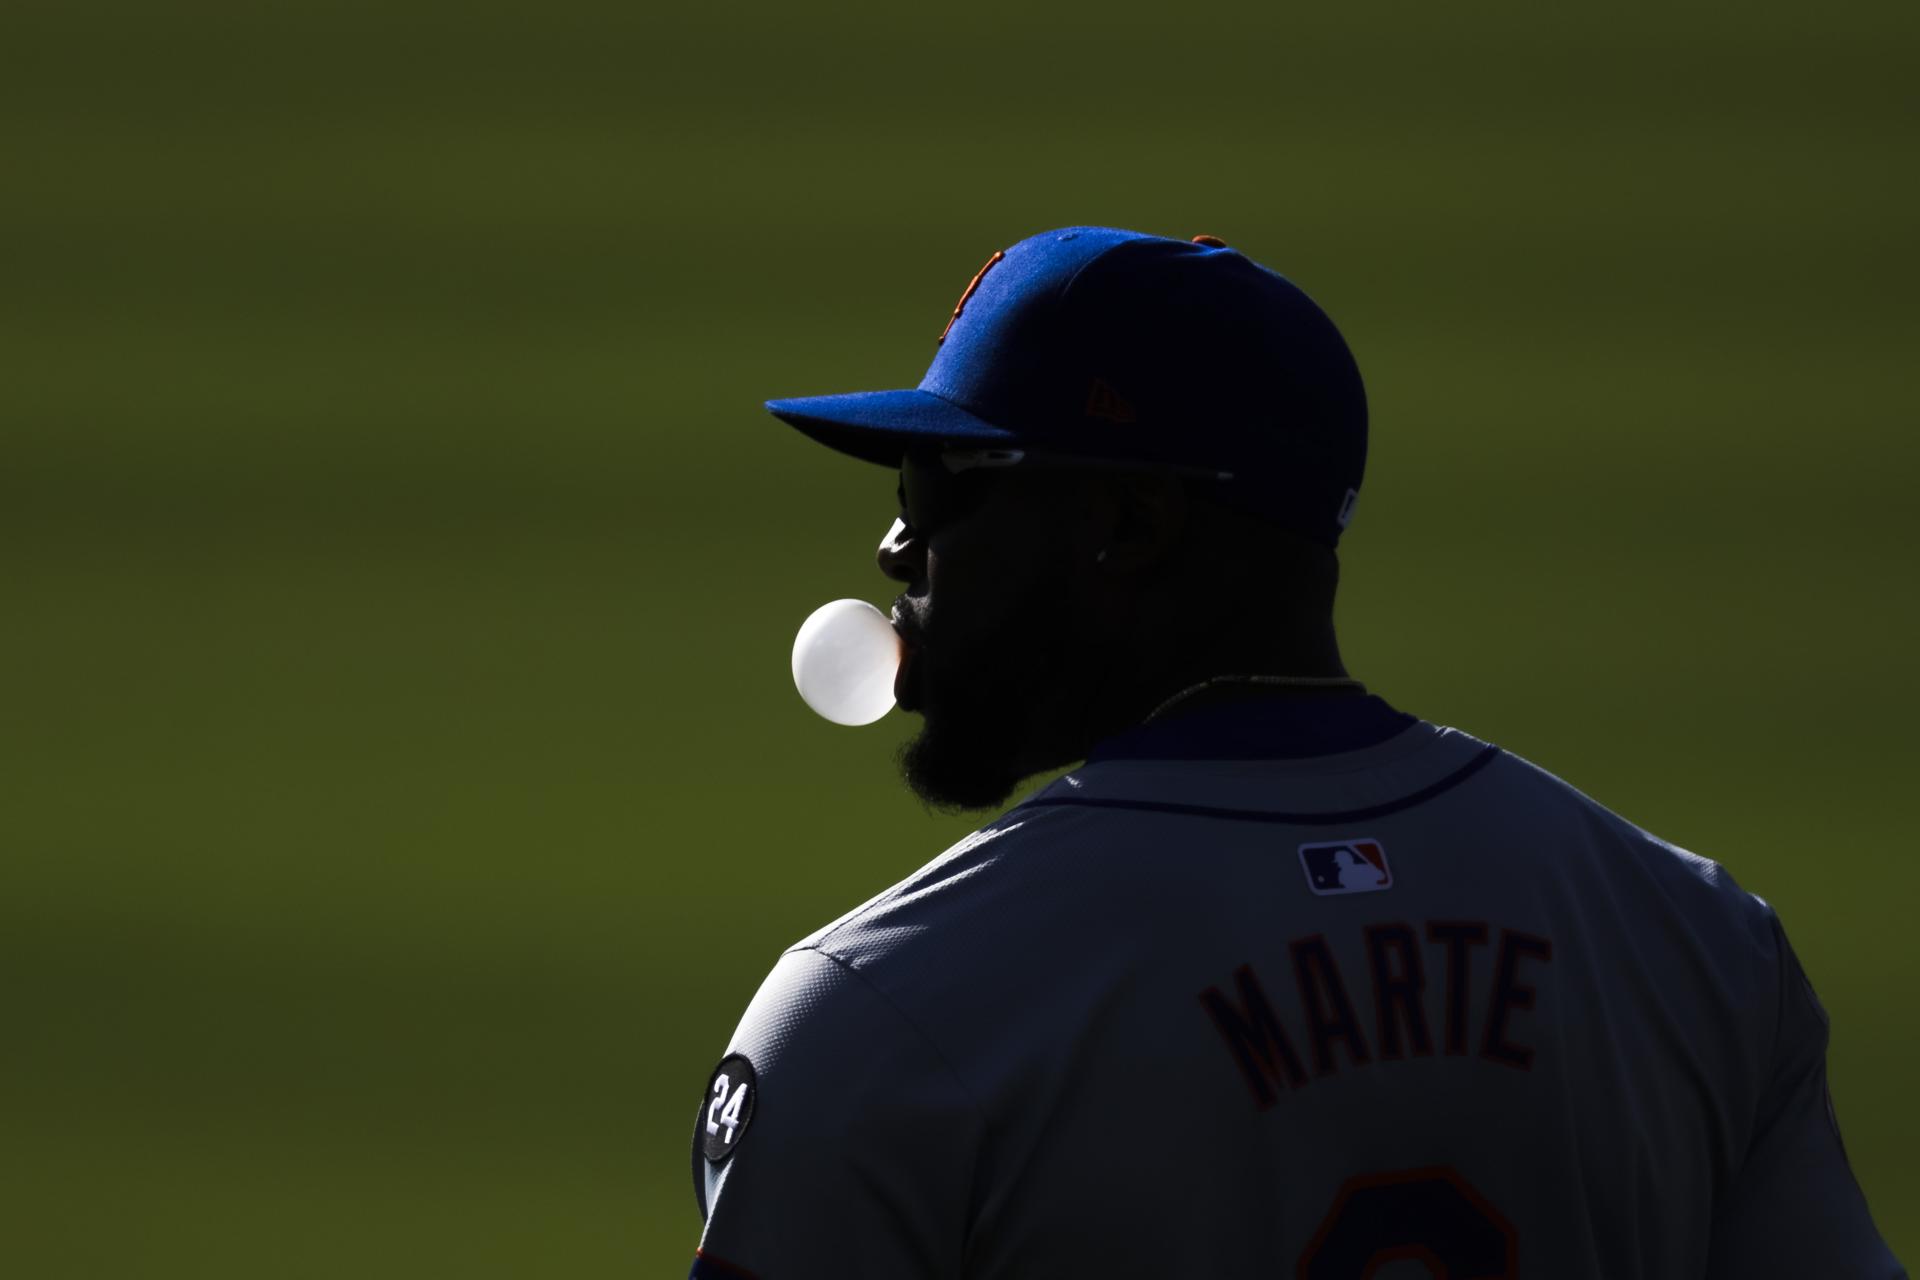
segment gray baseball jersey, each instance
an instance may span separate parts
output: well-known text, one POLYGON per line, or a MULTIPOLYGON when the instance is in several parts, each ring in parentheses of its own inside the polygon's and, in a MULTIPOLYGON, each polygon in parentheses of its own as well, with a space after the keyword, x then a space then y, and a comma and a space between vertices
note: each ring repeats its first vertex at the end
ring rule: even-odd
POLYGON ((1637 828, 1536 766, 1473 737, 1356 698, 1256 702, 1149 726, 1125 736, 902 882, 786 951, 752 1001, 701 1101, 695 1129, 695 1189, 707 1221, 693 1275, 793 1280, 924 1277, 1555 1277, 1896 1277, 1904 1274, 1877 1233, 1844 1154, 1825 1084, 1826 1019, 1771 909, 1712 863, 1637 828))

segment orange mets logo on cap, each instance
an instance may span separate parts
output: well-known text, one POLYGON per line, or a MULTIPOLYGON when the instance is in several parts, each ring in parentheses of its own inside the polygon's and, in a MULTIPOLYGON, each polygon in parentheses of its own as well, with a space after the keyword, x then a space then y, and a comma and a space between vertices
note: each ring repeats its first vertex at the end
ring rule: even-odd
POLYGON ((936 343, 943 343, 954 323, 960 316, 966 304, 972 296, 988 271, 1005 257, 1004 251, 995 251, 982 267, 974 274, 956 303, 936 343))
POLYGON ((1117 423, 1133 423, 1138 419, 1132 404, 1103 379, 1096 377, 1091 380, 1085 411, 1085 416, 1104 419, 1117 423))

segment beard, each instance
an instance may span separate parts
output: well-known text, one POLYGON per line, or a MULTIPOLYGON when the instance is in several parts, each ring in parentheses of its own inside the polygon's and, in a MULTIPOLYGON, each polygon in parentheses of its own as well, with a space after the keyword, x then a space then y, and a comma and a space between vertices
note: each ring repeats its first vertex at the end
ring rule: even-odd
POLYGON ((935 714, 930 704, 922 730, 900 750, 898 763, 903 778, 911 790, 932 809, 953 812, 1001 807, 1028 772, 1017 763, 1019 743, 1013 731, 1020 709, 1010 708, 997 718, 989 707, 978 703, 957 708, 952 716, 935 714))
POLYGON ((919 709, 925 720, 919 733, 899 750, 898 761, 903 780, 922 801, 935 810, 960 811, 1000 807, 1026 777, 1084 756, 1085 745, 1076 731, 1079 683, 1085 679, 1086 646, 1076 643, 1057 586, 1037 584, 1002 615, 1005 622, 982 641, 942 650, 937 637, 917 654, 919 709))

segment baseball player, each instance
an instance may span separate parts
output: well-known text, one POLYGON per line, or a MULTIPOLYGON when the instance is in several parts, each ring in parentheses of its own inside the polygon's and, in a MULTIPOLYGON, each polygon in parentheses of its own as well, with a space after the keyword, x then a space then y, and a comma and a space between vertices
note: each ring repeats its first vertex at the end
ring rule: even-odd
POLYGON ((925 726, 903 756, 908 783, 936 805, 998 808, 1029 775, 1084 761, 903 881, 785 951, 753 1000, 700 1097, 692 1157, 704 1229, 692 1275, 790 1280, 927 1277, 1235 1277, 1872 1278, 1901 1276, 1849 1168, 1825 1082, 1826 1018, 1772 910, 1715 863, 1659 840, 1512 752, 1397 709, 1347 675, 1332 630, 1336 542, 1354 514, 1367 444, 1362 381, 1330 319, 1294 285, 1222 243, 1078 226, 1040 234, 995 254, 965 288, 919 389, 772 401, 772 413, 834 449, 900 470, 900 508, 878 560, 901 590, 892 618, 907 648, 895 695, 925 726))

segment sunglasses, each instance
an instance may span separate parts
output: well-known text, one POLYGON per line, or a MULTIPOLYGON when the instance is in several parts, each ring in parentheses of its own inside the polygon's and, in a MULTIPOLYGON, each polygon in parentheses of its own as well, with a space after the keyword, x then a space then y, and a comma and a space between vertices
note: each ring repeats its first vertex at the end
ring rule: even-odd
POLYGON ((903 466, 899 488, 900 520, 924 536, 971 513, 986 491, 985 486, 966 480, 1016 468, 1041 468, 1150 471, 1217 482, 1232 481, 1233 472, 1215 468, 1097 457, 1013 448, 947 449, 937 454, 939 472, 932 465, 934 457, 917 453, 914 458, 921 466, 903 466), (945 484, 939 470, 956 479, 945 484))
POLYGON ((941 464, 949 473, 958 474, 973 470, 1039 466, 1063 468, 1160 471, 1168 474, 1219 481, 1233 480, 1232 471, 1209 467, 1053 453, 1015 448, 945 450, 939 455, 941 464))

